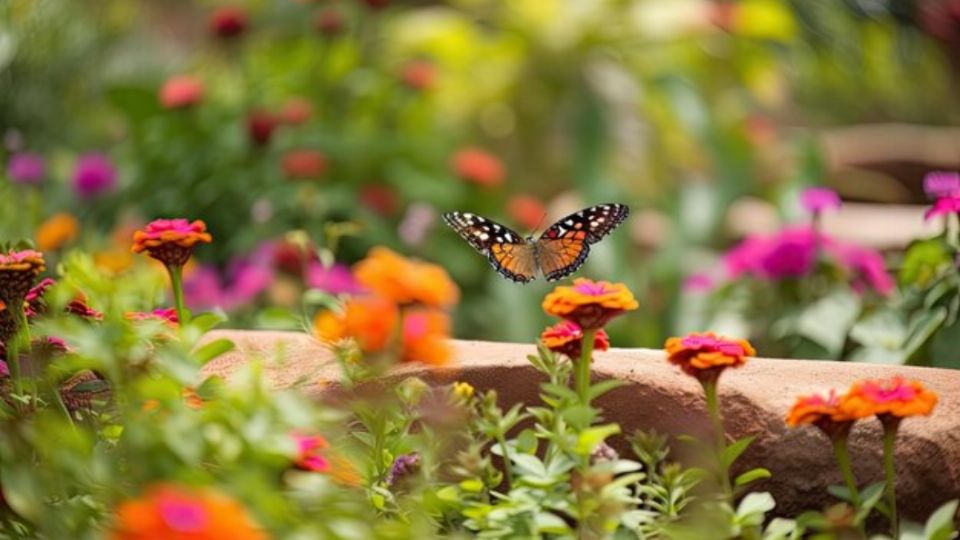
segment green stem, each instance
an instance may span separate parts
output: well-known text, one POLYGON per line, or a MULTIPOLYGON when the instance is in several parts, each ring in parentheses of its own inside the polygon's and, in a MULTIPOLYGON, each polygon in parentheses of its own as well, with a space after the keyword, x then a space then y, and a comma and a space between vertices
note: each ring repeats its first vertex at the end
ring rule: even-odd
POLYGON ((895 461, 894 451, 898 425, 896 423, 886 424, 885 422, 884 429, 883 447, 884 459, 885 478, 886 484, 885 489, 891 529, 891 535, 894 539, 898 537, 898 519, 896 505, 896 497, 895 486, 896 482, 895 461))
POLYGON ((23 298, 15 303, 20 309, 15 309, 11 306, 9 307, 14 318, 14 331, 13 338, 9 341, 8 358, 13 384, 14 392, 19 395, 23 395, 23 380, 20 361, 20 351, 29 352, 30 346, 30 339, 29 325, 23 307, 23 298))
POLYGON ((850 500, 855 509, 859 509, 860 503, 860 495, 857 486, 856 480, 852 472, 851 463, 846 436, 833 440, 835 458, 846 485, 850 494, 850 500))
POLYGON ((179 322, 182 327, 189 322, 189 313, 185 306, 182 283, 182 266, 176 266, 172 265, 167 267, 168 272, 171 280, 171 284, 173 292, 174 300, 179 322))
POLYGON ((712 424, 715 435, 715 449, 717 464, 717 472, 722 490, 722 494, 728 501, 732 502, 733 493, 730 481, 728 467, 724 458, 724 454, 727 447, 722 416, 719 407, 717 385, 717 380, 712 381, 701 381, 704 389, 707 410, 712 424))
POLYGON ((591 369, 592 357, 597 329, 584 329, 581 347, 581 356, 576 367, 575 380, 576 390, 582 404, 588 406, 590 401, 589 392, 591 380, 591 369))
POLYGON ((505 435, 502 431, 498 431, 497 436, 497 441, 502 451, 505 474, 508 485, 511 489, 514 485, 512 470, 512 462, 510 458, 509 451, 505 439, 505 435))

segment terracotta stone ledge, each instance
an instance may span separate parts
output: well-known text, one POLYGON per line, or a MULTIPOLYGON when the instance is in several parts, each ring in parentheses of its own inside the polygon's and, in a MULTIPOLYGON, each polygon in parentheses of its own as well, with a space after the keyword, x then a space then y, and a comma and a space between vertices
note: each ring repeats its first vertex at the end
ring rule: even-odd
MULTIPOLYGON (((796 396, 835 389, 843 392, 855 379, 900 376, 919 380, 940 395, 940 402, 931 418, 911 418, 902 423, 898 445, 898 494, 904 516, 919 520, 948 499, 960 497, 960 371, 870 364, 756 358, 740 369, 728 372, 721 378, 720 396, 729 434, 734 437, 757 436, 753 445, 743 458, 743 467, 768 467, 774 476, 756 488, 771 491, 778 501, 777 514, 794 514, 802 510, 818 508, 831 501, 824 488, 829 485, 842 483, 827 440, 814 428, 788 429, 782 420, 796 396)), ((706 434, 708 427, 699 385, 666 362, 662 351, 647 349, 615 349, 597 354, 593 370, 594 378, 617 378, 628 382, 597 401, 608 421, 618 422, 626 433, 652 429, 671 434, 706 434)), ((229 377, 249 360, 260 358, 271 384, 278 389, 295 388, 319 400, 339 378, 339 367, 326 349, 310 335, 290 332, 212 331, 207 339, 226 338, 234 340, 238 349, 206 365, 205 374, 229 377)), ((537 403, 540 375, 527 363, 526 356, 536 351, 532 345, 454 340, 456 364, 440 369, 411 364, 397 367, 390 375, 391 379, 415 375, 435 384, 463 380, 480 390, 497 389, 503 408, 517 402, 537 403)), ((881 480, 881 434, 878 421, 858 423, 851 436, 851 452, 857 477, 862 485, 881 480)))

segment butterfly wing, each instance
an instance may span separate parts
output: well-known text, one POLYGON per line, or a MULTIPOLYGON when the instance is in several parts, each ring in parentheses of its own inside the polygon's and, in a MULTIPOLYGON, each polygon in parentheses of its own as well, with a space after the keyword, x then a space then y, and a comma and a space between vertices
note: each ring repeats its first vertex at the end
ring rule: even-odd
POLYGON ((624 221, 629 214, 629 209, 626 205, 611 203, 593 206, 569 215, 559 220, 546 230, 537 241, 538 265, 548 281, 556 281, 576 271, 585 261, 589 252, 589 245, 598 242, 624 221))
POLYGON ((450 212, 442 214, 444 221, 475 249, 487 257, 492 266, 503 276, 516 282, 529 282, 536 277, 537 265, 534 246, 510 228, 478 215, 467 212, 450 212))

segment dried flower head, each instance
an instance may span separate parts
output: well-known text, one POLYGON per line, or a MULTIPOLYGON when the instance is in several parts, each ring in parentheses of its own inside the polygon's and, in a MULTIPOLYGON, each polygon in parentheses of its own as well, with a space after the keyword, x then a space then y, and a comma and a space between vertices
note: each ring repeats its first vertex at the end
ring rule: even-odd
POLYGON ((30 249, 23 250, 11 250, 5 253, 0 253, 0 299, 9 306, 20 306, 37 278, 46 268, 43 253, 30 249))
POLYGON ((558 286, 545 297, 542 306, 546 313, 577 323, 584 330, 601 328, 611 319, 628 311, 637 309, 638 303, 629 289, 623 283, 612 283, 604 281, 597 282, 582 278, 574 280, 574 286, 558 286))
POLYGON ((668 361, 678 366, 687 374, 695 377, 702 382, 715 381, 722 371, 730 367, 739 367, 745 364, 747 357, 754 356, 757 352, 747 340, 722 337, 712 332, 692 333, 682 337, 670 337, 665 344, 665 348, 668 355, 668 361))
POLYGON ((251 518, 244 507, 234 500, 218 492, 208 489, 198 489, 166 484, 150 486, 142 496, 122 502, 115 510, 115 524, 109 538, 113 540, 183 539, 192 538, 210 540, 265 540, 269 537, 251 518))
POLYGON ((145 228, 134 233, 132 251, 136 253, 146 252, 149 256, 162 262, 169 267, 182 267, 191 257, 195 246, 199 243, 209 243, 213 240, 211 236, 206 230, 206 226, 202 220, 196 220, 191 223, 185 219, 158 219, 148 224, 145 228))
MULTIPOLYGON (((576 322, 564 320, 544 330, 540 337, 543 346, 555 352, 563 354, 571 358, 578 358, 581 354, 583 335, 583 330, 576 322)), ((609 348, 609 338, 605 330, 601 329, 595 333, 594 344, 594 350, 604 351, 609 348)))

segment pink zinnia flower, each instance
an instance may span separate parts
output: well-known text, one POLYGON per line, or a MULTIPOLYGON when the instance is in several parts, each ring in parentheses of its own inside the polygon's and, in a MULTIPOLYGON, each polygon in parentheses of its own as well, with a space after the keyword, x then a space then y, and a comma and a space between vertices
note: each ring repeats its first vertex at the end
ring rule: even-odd
POLYGON ((802 229, 787 229, 778 234, 765 252, 760 257, 758 262, 759 268, 765 277, 776 279, 791 277, 798 277, 806 275, 812 270, 816 260, 817 246, 817 235, 812 229, 804 228, 802 229))
POLYGON ((836 256, 840 265, 849 269, 853 276, 853 287, 858 290, 862 290, 866 287, 870 287, 882 295, 889 295, 895 287, 895 282, 886 270, 886 266, 882 254, 874 250, 854 245, 849 245, 836 243, 828 247, 829 251, 836 256))
POLYGON ((162 262, 167 266, 173 267, 184 266, 191 256, 197 243, 212 243, 212 236, 207 232, 205 223, 201 220, 190 221, 182 218, 174 219, 158 219, 147 224, 145 228, 134 233, 132 251, 136 253, 146 252, 149 256, 162 262))
POLYGON ((295 465, 301 469, 314 472, 327 472, 330 468, 330 461, 325 457, 324 452, 329 446, 325 438, 319 435, 302 435, 294 433, 292 436, 296 441, 298 448, 298 455, 295 461, 295 465))
MULTIPOLYGON (((545 329, 540 336, 540 341, 544 346, 552 351, 564 354, 571 358, 577 358, 581 355, 583 335, 583 329, 574 321, 565 320, 545 329)), ((598 329, 595 335, 594 344, 594 350, 603 351, 609 349, 609 338, 604 329, 598 329)))
POLYGON ((37 184, 42 182, 46 175, 46 169, 44 161, 40 155, 29 153, 13 154, 8 163, 7 173, 12 182, 23 184, 37 184))
POLYGON ((960 173, 944 171, 933 171, 926 175, 923 182, 924 191, 928 197, 935 199, 943 197, 960 196, 960 173))
POLYGON ((924 216, 925 220, 929 220, 937 216, 955 214, 960 213, 960 194, 941 197, 936 200, 932 206, 925 212, 924 216))
POLYGON ((91 198, 113 190, 117 181, 117 172, 114 166, 108 158, 101 154, 87 154, 78 158, 74 166, 73 175, 73 187, 78 196, 85 199, 91 198))
POLYGON ((204 94, 204 86, 201 80, 193 76, 186 75, 182 76, 175 76, 166 80, 159 92, 159 100, 162 106, 167 109, 172 109, 185 108, 200 102, 204 94))
POLYGON ((818 214, 831 209, 839 209, 842 205, 841 200, 836 191, 828 188, 820 187, 812 187, 804 190, 800 195, 800 201, 805 210, 813 214, 818 214))
POLYGON ((352 273, 347 265, 337 264, 327 267, 316 261, 311 261, 308 266, 306 277, 306 283, 309 287, 325 291, 331 294, 352 294, 360 292, 362 288, 354 278, 352 273))

